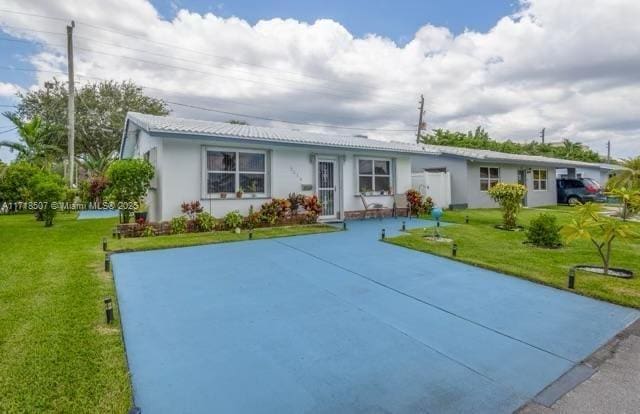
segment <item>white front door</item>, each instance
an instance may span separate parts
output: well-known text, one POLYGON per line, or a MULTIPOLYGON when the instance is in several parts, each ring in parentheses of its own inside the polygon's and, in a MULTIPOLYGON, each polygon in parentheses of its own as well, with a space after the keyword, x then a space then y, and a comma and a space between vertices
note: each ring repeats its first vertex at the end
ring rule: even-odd
POLYGON ((322 212, 320 216, 321 219, 331 219, 337 217, 336 177, 336 161, 334 160, 319 159, 317 163, 317 193, 319 201, 322 206, 322 212))

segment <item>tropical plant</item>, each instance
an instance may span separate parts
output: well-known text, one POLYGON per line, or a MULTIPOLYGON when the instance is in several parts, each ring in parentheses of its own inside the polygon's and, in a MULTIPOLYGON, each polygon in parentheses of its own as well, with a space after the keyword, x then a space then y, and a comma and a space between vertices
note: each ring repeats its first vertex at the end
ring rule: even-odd
POLYGON ((618 171, 607 181, 607 188, 612 189, 617 187, 634 188, 640 188, 640 156, 628 159, 623 162, 623 166, 625 169, 618 171))
POLYGON ((312 195, 308 196, 305 196, 302 201, 302 204, 306 212, 311 215, 316 217, 320 215, 322 211, 322 205, 319 201, 317 195, 312 195))
POLYGON ((225 215, 224 220, 223 220, 226 228, 229 229, 233 230, 240 227, 243 223, 243 217, 239 211, 235 210, 230 212, 225 215))
POLYGON ((11 151, 17 152, 17 160, 22 161, 30 162, 42 168, 49 170, 54 162, 60 159, 63 154, 62 148, 55 144, 55 135, 57 129, 44 123, 40 117, 35 116, 29 121, 24 121, 17 115, 13 113, 7 112, 3 114, 6 117, 15 125, 20 138, 18 142, 4 140, 0 142, 0 147, 6 147, 11 151))
POLYGON ((611 195, 620 199, 622 205, 620 215, 623 219, 625 221, 632 215, 636 214, 640 209, 640 189, 635 189, 623 187, 618 188, 614 188, 605 194, 611 195))
POLYGON ((97 155, 87 154, 83 154, 76 158, 79 165, 85 170, 89 177, 101 177, 105 175, 108 168, 111 164, 116 158, 115 153, 111 153, 109 154, 101 154, 97 155))
POLYGON ((201 205, 199 201, 195 200, 196 201, 187 202, 183 202, 181 205, 181 209, 182 213, 187 215, 191 220, 195 219, 197 214, 202 212, 203 211, 203 207, 201 205))
POLYGON ((418 215, 424 212, 424 208, 423 195, 419 191, 414 189, 411 189, 406 192, 406 199, 409 205, 410 213, 416 215, 418 215))
POLYGON ((215 225, 215 220, 213 216, 207 212, 200 212, 196 214, 195 221, 196 226, 198 230, 204 232, 208 232, 213 230, 215 225))
POLYGON ((526 242, 539 247, 554 248, 561 246, 560 226, 558 225, 556 217, 551 214, 543 213, 532 219, 526 231, 526 242))
POLYGON ((493 200, 499 204, 503 214, 503 226, 507 229, 513 229, 517 227, 517 216, 522 206, 522 201, 527 192, 526 187, 520 184, 504 183, 499 182, 493 186, 488 191, 488 193, 493 200))
POLYGON ((64 187, 61 182, 61 177, 55 175, 50 173, 40 173, 34 178, 32 196, 35 203, 38 207, 38 211, 41 218, 44 222, 45 227, 49 227, 53 225, 53 221, 58 209, 56 203, 61 202, 65 194, 64 187))
POLYGON ((613 241, 618 238, 623 239, 636 236, 627 224, 619 220, 603 216, 599 205, 592 203, 588 203, 581 206, 577 209, 577 217, 573 218, 569 224, 563 226, 560 233, 568 243, 579 239, 590 241, 596 249, 602 261, 604 275, 609 273, 613 241))
POLYGON ((434 207, 434 202, 432 198, 433 197, 428 196, 424 201, 423 205, 422 207, 425 213, 426 214, 430 214, 434 207))
POLYGON ((170 223, 171 231, 172 234, 181 234, 186 232, 187 230, 187 217, 185 216, 178 216, 173 218, 172 219, 170 223))
POLYGON ((139 159, 125 159, 113 162, 107 170, 106 177, 109 182, 106 193, 110 200, 119 204, 123 222, 128 222, 133 206, 139 204, 141 200, 146 194, 150 186, 150 182, 154 174, 154 167, 147 161, 139 159))
POLYGON ((291 204, 290 204, 289 200, 283 199, 279 199, 275 198, 270 201, 262 205, 260 211, 261 220, 270 224, 273 225, 280 219, 287 217, 290 213, 291 204))
POLYGON ((303 194, 293 193, 289 193, 288 198, 287 198, 291 206, 290 208, 294 214, 298 211, 299 207, 300 207, 304 205, 305 195, 303 194))

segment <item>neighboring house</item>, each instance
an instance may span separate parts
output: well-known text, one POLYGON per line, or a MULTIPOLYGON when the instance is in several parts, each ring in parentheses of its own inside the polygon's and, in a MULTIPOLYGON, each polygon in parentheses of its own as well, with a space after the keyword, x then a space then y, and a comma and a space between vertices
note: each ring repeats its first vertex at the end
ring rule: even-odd
POLYGON ((556 186, 556 168, 564 168, 591 167, 589 163, 537 156, 503 153, 493 151, 476 149, 429 145, 420 145, 425 150, 425 154, 412 156, 412 169, 413 173, 425 171, 445 171, 450 173, 451 179, 451 208, 481 208, 496 207, 496 203, 492 201, 487 191, 490 186, 500 181, 510 183, 520 183, 526 186, 528 190, 524 204, 531 207, 556 204, 557 197, 556 186), (439 153, 439 156, 428 155, 435 152, 439 153))
POLYGON ((316 194, 323 206, 322 219, 333 220, 360 216, 364 209, 360 193, 367 194, 368 201, 382 204, 390 210, 393 205, 393 192, 404 193, 411 187, 411 154, 426 151, 413 144, 380 141, 360 137, 323 135, 289 130, 131 113, 127 115, 120 152, 121 158, 146 158, 154 165, 156 172, 148 198, 150 220, 168 220, 181 214, 181 202, 199 200, 206 211, 218 217, 236 209, 246 215, 252 205, 256 210, 272 197, 285 198, 291 193, 316 194), (235 195, 240 188, 244 192, 240 198, 235 195))

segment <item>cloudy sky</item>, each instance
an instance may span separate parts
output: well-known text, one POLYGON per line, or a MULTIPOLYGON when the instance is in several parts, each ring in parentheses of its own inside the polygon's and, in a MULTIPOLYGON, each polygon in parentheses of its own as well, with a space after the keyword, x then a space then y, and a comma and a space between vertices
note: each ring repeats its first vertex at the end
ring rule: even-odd
MULTIPOLYGON (((613 156, 624 157, 640 154, 640 10, 640 1, 631 0, 431 1, 393 1, 385 2, 325 0, 321 2, 239 0, 224 2, 193 0, 64 0, 0 0, 0 109, 12 109, 15 92, 39 86, 52 77, 66 77, 65 25, 75 19, 76 75, 79 83, 101 79, 130 79, 147 88, 146 93, 172 101, 173 115, 215 120, 246 119, 249 123, 344 134, 365 134, 373 138, 411 141, 417 123, 419 94, 425 94, 427 127, 467 131, 481 125, 496 139, 530 140, 538 137, 541 128, 546 128, 548 142, 567 138, 586 143, 603 154, 607 139, 612 141, 613 156), (266 118, 294 122, 287 124, 257 118, 266 118), (189 108, 180 103, 208 109, 189 108)), ((0 134, 11 127, 7 120, 0 120, 0 134)), ((0 139, 17 139, 13 132, 6 132, 0 139)), ((5 150, 0 155, 5 160, 11 157, 5 150)))

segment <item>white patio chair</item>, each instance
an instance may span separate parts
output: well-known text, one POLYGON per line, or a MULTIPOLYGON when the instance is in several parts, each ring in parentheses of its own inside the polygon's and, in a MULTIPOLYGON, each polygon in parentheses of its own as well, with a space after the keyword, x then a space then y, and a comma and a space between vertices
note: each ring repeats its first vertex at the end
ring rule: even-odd
POLYGON ((406 217, 410 217, 411 212, 410 211, 409 205, 405 194, 395 194, 394 197, 394 216, 397 217, 398 215, 398 210, 401 209, 405 209, 406 211, 406 217))
POLYGON ((382 215, 384 207, 382 204, 378 203, 374 203, 368 202, 365 196, 361 193, 360 196, 364 206, 365 210, 364 218, 366 219, 369 212, 374 212, 378 218, 382 219, 382 215))

